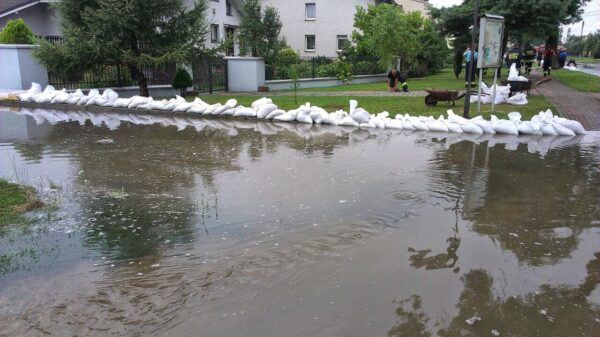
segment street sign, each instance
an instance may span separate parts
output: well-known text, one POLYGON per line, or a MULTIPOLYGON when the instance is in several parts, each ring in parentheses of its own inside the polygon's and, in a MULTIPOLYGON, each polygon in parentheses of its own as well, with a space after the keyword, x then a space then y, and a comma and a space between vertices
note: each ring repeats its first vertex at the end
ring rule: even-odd
POLYGON ((479 68, 500 68, 502 61, 502 41, 504 30, 504 18, 501 16, 485 14, 480 21, 480 27, 479 42, 477 66, 479 68))

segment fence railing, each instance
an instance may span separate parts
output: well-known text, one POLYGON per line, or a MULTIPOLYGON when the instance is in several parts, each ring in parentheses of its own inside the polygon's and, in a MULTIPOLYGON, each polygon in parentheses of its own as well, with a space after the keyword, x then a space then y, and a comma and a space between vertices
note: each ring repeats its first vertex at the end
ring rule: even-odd
POLYGON ((59 44, 64 42, 64 38, 61 36, 36 36, 36 38, 45 40, 53 44, 59 44))
MULTIPOLYGON (((336 77, 338 74, 336 63, 339 59, 336 57, 314 56, 300 57, 295 63, 283 65, 277 63, 270 65, 266 65, 266 80, 280 80, 291 79, 293 66, 297 72, 299 79, 326 77, 336 77)), ((352 65, 353 75, 363 75, 380 74, 386 72, 385 67, 381 67, 376 61, 345 61, 352 65)))
MULTIPOLYGON (((73 79, 65 78, 58 74, 48 72, 49 83, 58 89, 66 88, 70 90, 112 87, 120 87, 137 86, 138 84, 136 73, 130 67, 120 64, 114 65, 102 65, 90 70, 84 72, 79 78, 73 79)), ((194 90, 201 92, 209 92, 227 90, 227 65, 225 60, 221 58, 196 58, 191 62, 191 66, 194 90)), ((171 85, 173 79, 175 75, 177 66, 174 62, 166 65, 156 66, 149 66, 143 67, 142 71, 150 86, 157 85, 171 85)))

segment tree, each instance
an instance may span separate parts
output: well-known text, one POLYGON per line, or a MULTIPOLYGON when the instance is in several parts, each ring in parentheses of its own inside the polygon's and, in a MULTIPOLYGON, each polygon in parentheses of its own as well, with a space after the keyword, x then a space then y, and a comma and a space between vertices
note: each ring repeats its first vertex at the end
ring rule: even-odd
POLYGON ((409 65, 410 70, 413 75, 423 75, 430 71, 435 72, 443 67, 447 48, 445 40, 439 35, 433 23, 418 12, 405 13, 398 5, 381 4, 377 6, 369 6, 365 8, 358 6, 354 21, 355 30, 352 36, 355 47, 351 46, 344 48, 342 55, 350 56, 355 52, 361 51, 358 54, 373 54, 382 66, 387 67, 395 61, 396 57, 400 57, 404 63, 409 65))
POLYGON ((176 72, 175 76, 172 82, 172 87, 180 90, 181 96, 185 97, 186 89, 194 84, 191 77, 189 73, 183 68, 178 68, 176 72))
POLYGON ((285 46, 285 42, 280 39, 279 35, 282 27, 282 23, 278 12, 274 7, 268 6, 263 10, 259 0, 247 0, 244 4, 242 11, 244 15, 241 20, 239 31, 239 36, 240 54, 264 58, 266 64, 271 65, 274 63, 278 51, 285 46))
MULTIPOLYGON (((533 6, 531 0, 513 0, 509 1, 487 0, 480 0, 480 14, 488 13, 505 16, 505 28, 502 47, 506 48, 509 37, 522 45, 526 42, 525 38, 531 39, 540 38, 553 40, 558 38, 558 27, 562 24, 568 24, 581 20, 582 8, 584 4, 591 0, 537 0, 533 6)), ((471 36, 471 30, 468 28, 472 26, 475 0, 465 0, 462 4, 440 9, 432 8, 430 13, 442 33, 447 36, 455 39, 455 48, 463 49, 470 44, 471 36)))
POLYGON ((34 36, 31 30, 27 25, 22 18, 18 18, 14 20, 9 19, 7 23, 4 28, 0 32, 0 44, 32 44, 34 40, 34 36))
POLYGON ((188 62, 191 57, 204 51, 204 43, 207 27, 204 17, 204 12, 207 7, 205 0, 196 0, 191 8, 187 9, 181 0, 63 0, 56 5, 61 19, 62 30, 65 40, 63 44, 53 45, 49 43, 41 43, 41 47, 34 53, 38 58, 50 71, 72 79, 80 78, 85 71, 108 65, 124 65, 131 71, 132 77, 136 79, 142 96, 148 96, 148 80, 144 71, 145 67, 188 62))

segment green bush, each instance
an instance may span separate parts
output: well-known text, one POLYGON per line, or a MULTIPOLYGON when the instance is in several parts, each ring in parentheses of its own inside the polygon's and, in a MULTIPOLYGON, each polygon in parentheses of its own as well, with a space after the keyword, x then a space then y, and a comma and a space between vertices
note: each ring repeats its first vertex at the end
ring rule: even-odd
POLYGON ((345 83, 349 84, 351 81, 353 77, 353 68, 351 64, 343 61, 337 61, 334 63, 336 70, 336 75, 339 79, 345 83))
POLYGON ((35 38, 33 33, 29 27, 26 24, 22 18, 20 18, 13 20, 9 20, 5 26, 0 32, 0 44, 33 44, 35 38))
POLYGON ((317 68, 317 77, 336 77, 337 75, 337 68, 336 64, 322 64, 324 65, 319 65, 317 68))
POLYGON ((276 59, 276 64, 281 67, 285 66, 289 67, 290 65, 298 63, 300 59, 298 53, 293 49, 288 47, 286 48, 281 49, 277 52, 276 59))
POLYGON ((184 69, 182 68, 178 68, 172 82, 172 87, 176 89, 179 89, 181 93, 181 96, 185 96, 186 90, 187 88, 192 86, 193 84, 192 79, 188 72, 184 69))

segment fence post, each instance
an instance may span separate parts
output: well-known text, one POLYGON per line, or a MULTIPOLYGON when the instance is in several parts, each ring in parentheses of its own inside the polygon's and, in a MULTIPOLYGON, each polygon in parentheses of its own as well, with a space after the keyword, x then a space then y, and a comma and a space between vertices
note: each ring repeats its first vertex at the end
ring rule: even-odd
POLYGON ((315 76, 315 58, 313 55, 312 60, 312 77, 314 80, 315 76))
POLYGON ((213 78, 212 65, 211 58, 209 57, 207 58, 208 76, 208 85, 209 93, 212 94, 213 92, 213 78))
POLYGON ((123 87, 123 84, 121 70, 121 65, 119 64, 117 64, 117 87, 123 87))

